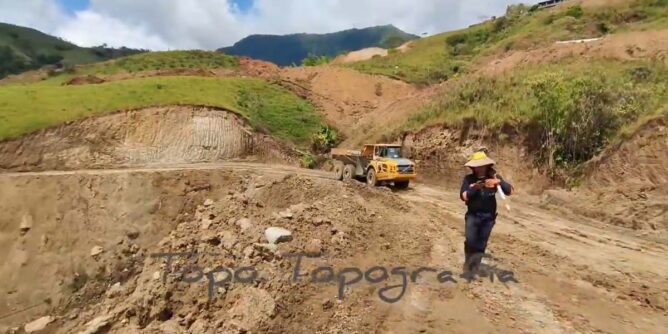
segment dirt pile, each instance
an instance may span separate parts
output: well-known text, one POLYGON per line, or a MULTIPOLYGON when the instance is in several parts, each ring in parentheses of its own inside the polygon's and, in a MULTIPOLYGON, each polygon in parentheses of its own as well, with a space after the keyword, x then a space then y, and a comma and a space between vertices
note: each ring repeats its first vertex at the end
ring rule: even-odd
POLYGON ((281 75, 283 79, 303 87, 302 93, 318 107, 328 123, 336 127, 346 139, 341 145, 355 147, 369 141, 379 140, 382 135, 386 133, 388 128, 393 128, 405 120, 423 104, 427 102, 427 96, 431 96, 437 88, 431 88, 420 90, 406 83, 381 76, 374 76, 360 73, 350 69, 328 66, 318 66, 316 67, 290 68, 283 68, 281 75))
POLYGON ((243 57, 239 57, 239 63, 241 70, 241 75, 255 76, 267 78, 273 77, 277 76, 280 72, 280 68, 273 63, 241 56, 243 57))
MULTIPOLYGON (((368 247, 379 247, 393 241, 392 237, 376 239, 384 228, 383 217, 398 214, 405 206, 385 189, 368 189, 364 184, 313 179, 290 175, 278 176, 254 176, 244 173, 226 172, 199 173, 152 175, 129 189, 121 188, 129 180, 101 178, 83 179, 86 191, 104 194, 101 198, 87 194, 58 195, 53 204, 57 206, 71 205, 78 212, 86 212, 89 221, 67 214, 59 221, 47 222, 53 213, 42 211, 32 213, 34 224, 25 236, 18 239, 20 216, 7 217, 13 224, 6 232, 16 241, 2 246, 25 249, 22 263, 9 262, 2 271, 20 270, 8 281, 7 288, 12 289, 10 310, 3 308, 3 313, 50 297, 52 306, 33 311, 34 316, 23 315, 8 323, 16 326, 17 319, 33 320, 45 313, 52 314, 56 320, 46 326, 53 333, 71 333, 99 327, 111 333, 154 333, 275 332, 316 331, 332 325, 332 317, 341 317, 348 312, 337 306, 336 286, 294 283, 291 278, 296 260, 286 256, 290 253, 303 253, 336 263, 340 260, 366 253, 368 247), (29 271, 38 272, 48 262, 54 279, 37 290, 22 289, 38 285, 34 280, 20 281, 29 271), (153 200, 136 202, 145 209, 115 211, 119 205, 132 205, 132 198, 123 198, 122 203, 115 203, 112 198, 137 191, 132 197, 145 196, 153 200), (269 244, 265 234, 268 227, 281 227, 291 232, 291 238, 277 244, 269 244), (222 266, 239 275, 226 283, 211 284, 211 280, 224 281, 226 274, 222 266), (243 281, 252 273, 241 269, 251 265, 258 276, 248 281, 243 281), (85 206, 70 198, 72 196, 90 199, 85 206), (61 224, 67 225, 70 232, 50 230, 61 224), (76 291, 70 294, 62 292, 67 285, 76 291), (321 315, 313 316, 314 302, 321 315), (159 253, 180 253, 171 257, 159 253)), ((304 260, 301 271, 306 282, 315 265, 304 260)), ((28 198, 15 198, 2 203, 18 207, 28 198)), ((33 188, 38 189, 49 183, 47 179, 30 181, 33 188)), ((66 192, 63 179, 52 185, 66 192)), ((30 196, 48 196, 49 192, 45 189, 30 196)), ((21 181, 12 187, 27 189, 21 181)), ((77 176, 68 181, 76 184, 77 176)))
POLYGON ((76 77, 66 82, 65 85, 77 85, 94 84, 98 84, 103 83, 106 81, 94 75, 88 75, 86 76, 76 77))
POLYGON ((384 57, 388 55, 388 51, 389 50, 377 47, 373 47, 350 52, 344 55, 339 56, 335 58, 332 62, 332 64, 341 64, 360 61, 366 60, 370 59, 374 57, 384 57))
POLYGON ((39 131, 21 138, 0 143, 0 170, 57 170, 157 164, 212 162, 237 158, 255 158, 279 161, 291 160, 282 145, 266 136, 251 132, 242 118, 231 112, 217 108, 186 106, 166 106, 118 112, 110 115, 90 118, 39 131))

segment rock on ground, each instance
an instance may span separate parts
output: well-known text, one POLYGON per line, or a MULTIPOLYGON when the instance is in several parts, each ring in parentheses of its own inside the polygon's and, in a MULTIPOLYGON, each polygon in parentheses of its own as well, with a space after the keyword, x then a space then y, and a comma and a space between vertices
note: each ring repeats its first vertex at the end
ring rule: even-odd
POLYGON ((292 233, 288 230, 278 227, 270 227, 265 230, 265 236, 269 243, 274 244, 284 242, 288 242, 292 240, 292 233))
POLYGON ((104 328, 109 325, 109 322, 111 318, 110 316, 99 316, 101 317, 97 317, 91 321, 86 324, 86 328, 85 330, 80 332, 79 334, 95 334, 100 333, 100 331, 104 328))
POLYGON ((99 255, 105 250, 100 246, 94 246, 91 250, 91 251, 90 255, 94 257, 99 255))
POLYGON ((43 330, 46 326, 55 320, 53 317, 49 316, 44 316, 29 323, 24 326, 24 331, 27 333, 31 333, 43 330))

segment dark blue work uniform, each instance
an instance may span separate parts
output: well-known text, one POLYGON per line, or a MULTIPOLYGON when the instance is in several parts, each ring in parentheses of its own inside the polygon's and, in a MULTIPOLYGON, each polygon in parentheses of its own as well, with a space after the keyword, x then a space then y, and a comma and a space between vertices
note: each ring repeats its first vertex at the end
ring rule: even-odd
MULTIPOLYGON (((497 215, 496 188, 488 188, 484 187, 484 181, 494 176, 490 176, 481 178, 474 174, 470 174, 464 177, 460 193, 461 200, 465 199, 461 196, 465 191, 467 195, 466 205, 468 209, 465 218, 465 249, 466 261, 468 264, 470 257, 474 254, 479 254, 484 253, 497 215), (478 182, 482 182, 481 189, 473 189, 469 186, 478 182)), ((510 195, 512 190, 512 186, 497 175, 496 177, 501 181, 500 186, 506 195, 510 195)), ((481 255, 477 259, 480 264, 481 255)))

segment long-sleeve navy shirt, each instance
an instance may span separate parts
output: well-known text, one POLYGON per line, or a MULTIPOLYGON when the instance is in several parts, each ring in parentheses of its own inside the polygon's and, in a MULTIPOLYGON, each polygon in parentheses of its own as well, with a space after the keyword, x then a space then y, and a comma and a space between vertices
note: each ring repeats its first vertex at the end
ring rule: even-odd
MULTIPOLYGON (((470 188, 470 185, 479 182, 484 182, 485 180, 494 177, 486 177, 480 178, 474 174, 465 175, 460 192, 460 197, 463 201, 464 199, 462 195, 465 191, 467 194, 466 204, 468 208, 468 213, 496 213, 497 207, 496 196, 497 188, 487 188, 482 185, 480 189, 476 189, 470 188)), ((512 191, 512 186, 501 177, 500 175, 495 176, 501 181, 500 185, 502 190, 506 195, 510 195, 512 191)))

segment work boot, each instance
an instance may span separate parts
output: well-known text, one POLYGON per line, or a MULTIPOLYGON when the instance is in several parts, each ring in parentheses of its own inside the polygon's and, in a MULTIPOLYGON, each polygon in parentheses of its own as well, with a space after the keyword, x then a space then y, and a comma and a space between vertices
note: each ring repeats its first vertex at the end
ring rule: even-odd
POLYGON ((477 273, 479 270, 485 253, 484 252, 472 252, 470 261, 471 261, 470 267, 472 272, 477 273))
POLYGON ((472 257, 473 253, 466 243, 464 243, 464 247, 465 259, 463 266, 462 272, 462 277, 467 278, 469 278, 471 273, 471 269, 472 257))

